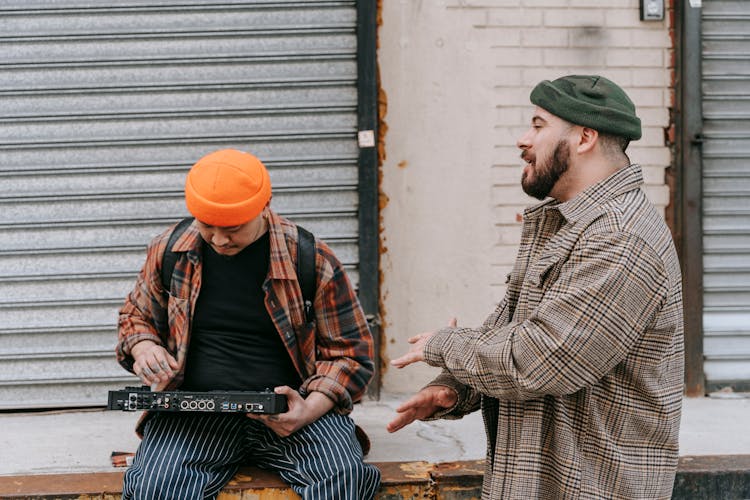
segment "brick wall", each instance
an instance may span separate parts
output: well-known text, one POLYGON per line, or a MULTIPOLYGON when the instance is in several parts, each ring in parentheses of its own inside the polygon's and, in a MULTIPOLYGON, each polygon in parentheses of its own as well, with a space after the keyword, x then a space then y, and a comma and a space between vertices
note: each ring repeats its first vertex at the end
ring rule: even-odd
MULTIPOLYGON (((638 0, 499 0, 403 1, 385 0, 382 6, 379 58, 383 91, 388 98, 381 185, 386 202, 382 214, 383 261, 384 361, 404 352, 408 336, 444 325, 448 315, 456 315, 468 325, 481 321, 504 292, 504 276, 509 272, 520 236, 520 214, 525 206, 535 202, 520 190, 521 163, 515 141, 526 129, 533 109, 527 96, 539 80, 575 73, 599 73, 622 85, 634 101, 643 123, 643 138, 629 146, 630 159, 643 165, 647 194, 662 209, 669 203, 669 190, 665 183, 665 171, 672 158, 664 140, 669 125, 671 50, 668 12, 662 22, 640 22, 638 0)), ((414 390, 434 374, 428 367, 416 367, 398 371, 385 369, 384 391, 414 390)))
MULTIPOLYGON (((452 2, 451 9, 471 9, 483 13, 484 21, 476 24, 473 29, 488 31, 494 59, 497 63, 494 107, 497 115, 496 129, 504 131, 495 145, 497 153, 492 164, 494 219, 498 234, 498 255, 509 256, 518 242, 520 212, 530 201, 518 187, 518 150, 512 147, 514 140, 527 126, 530 112, 527 93, 542 79, 551 79, 570 73, 600 73, 623 86, 636 104, 643 123, 643 139, 632 144, 629 150, 631 160, 642 164, 650 199, 663 208, 669 201, 669 192, 664 183, 664 171, 670 162, 670 151, 665 145, 664 132, 669 123, 670 92, 669 53, 672 43, 665 23, 639 21, 639 2, 628 0, 526 0, 514 1, 452 2)), ((503 271, 510 271, 507 257, 492 263, 503 271)))

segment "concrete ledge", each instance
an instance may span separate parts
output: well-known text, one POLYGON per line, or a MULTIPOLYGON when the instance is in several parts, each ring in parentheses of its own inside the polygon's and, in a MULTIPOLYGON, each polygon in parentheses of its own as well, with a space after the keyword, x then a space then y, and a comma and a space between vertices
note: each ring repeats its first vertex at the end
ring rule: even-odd
MULTIPOLYGON (((432 464, 428 462, 376 462, 382 473, 382 486, 376 498, 380 500, 401 500, 417 498, 428 500, 449 500, 476 499, 480 497, 484 461, 476 460, 432 464)), ((679 464, 673 499, 729 499, 750 498, 750 455, 726 455, 722 456, 698 456, 682 457, 679 464)), ((100 472, 96 473, 46 474, 18 476, 0 476, 0 499, 35 499, 116 500, 120 498, 123 472, 100 472)), ((252 467, 245 467, 240 470, 219 496, 219 500, 243 499, 272 500, 299 499, 289 486, 282 482, 277 475, 252 467)))
MULTIPOLYGON (((481 487, 482 461, 470 461, 435 465, 427 462, 387 462, 374 464, 382 471, 382 484, 376 499, 385 500, 448 498, 437 493, 442 487, 464 491, 467 487, 459 483, 468 481, 474 488, 481 487)), ((120 498, 124 472, 100 472, 87 474, 76 473, 66 474, 45 474, 18 476, 0 476, 0 498, 14 500, 33 498, 48 499, 115 500, 120 498)), ((253 467, 243 467, 218 496, 218 500, 243 499, 272 500, 299 499, 298 495, 275 474, 253 467)), ((472 497, 451 495, 452 499, 477 498, 478 492, 472 497)))
POLYGON ((680 459, 679 465, 672 498, 681 500, 694 499, 750 499, 750 455, 722 455, 720 456, 687 456, 680 459))

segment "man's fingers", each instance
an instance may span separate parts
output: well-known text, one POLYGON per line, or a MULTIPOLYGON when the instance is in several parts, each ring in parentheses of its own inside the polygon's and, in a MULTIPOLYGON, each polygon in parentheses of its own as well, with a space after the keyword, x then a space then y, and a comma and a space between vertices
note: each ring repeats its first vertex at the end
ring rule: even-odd
POLYGON ((167 352, 166 355, 166 359, 171 369, 175 370, 179 369, 180 366, 177 360, 172 355, 167 352))
POLYGON ((281 394, 286 396, 289 397, 294 397, 293 395, 301 396, 297 391, 288 386, 279 386, 274 388, 274 392, 277 394, 281 394))
POLYGON ((391 364, 398 368, 402 368, 416 361, 416 356, 412 354, 408 353, 398 358, 393 360, 392 360, 391 364))
POLYGON ((397 431, 414 421, 416 416, 416 411, 412 409, 401 413, 388 424, 386 428, 388 432, 392 433, 397 431))
POLYGON ((175 370, 179 369, 179 362, 162 346, 154 344, 140 350, 136 360, 135 368, 137 375, 139 372, 137 367, 141 367, 140 373, 147 377, 151 377, 154 374, 158 374, 159 378, 168 377, 173 376, 175 370))
POLYGON ((397 407, 396 412, 401 413, 418 408, 427 404, 426 398, 420 393, 418 393, 407 400, 397 407))
POLYGON ((449 319, 449 327, 454 328, 458 327, 457 326, 457 318, 453 317, 449 319))
POLYGON ((397 413, 404 413, 415 408, 416 404, 416 403, 411 400, 408 400, 397 407, 396 410, 397 413))
POLYGON ((456 402, 459 396, 452 388, 444 386, 430 386, 423 389, 396 408, 397 416, 385 428, 390 432, 394 432, 415 421, 429 417, 442 408, 451 408, 456 402))
POLYGON ((144 385, 152 386, 158 384, 168 381, 174 374, 167 360, 158 360, 154 357, 135 364, 134 368, 136 375, 140 378, 144 385), (163 369, 166 364, 167 369, 163 369))

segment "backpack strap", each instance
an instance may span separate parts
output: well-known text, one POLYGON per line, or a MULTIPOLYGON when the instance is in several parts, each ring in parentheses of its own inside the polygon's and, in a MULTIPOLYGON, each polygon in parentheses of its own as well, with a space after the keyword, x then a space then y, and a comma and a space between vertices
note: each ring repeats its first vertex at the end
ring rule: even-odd
POLYGON ((177 253, 172 251, 172 248, 179 238, 193 221, 194 217, 186 217, 178 223, 172 232, 169 238, 162 258, 161 279, 163 289, 168 293, 171 289, 171 282, 172 276, 177 259, 177 253))
POLYGON ((313 307, 316 283, 316 274, 315 257, 316 249, 314 236, 309 231, 298 225, 298 236, 297 267, 296 271, 304 302, 304 306, 305 318, 308 324, 314 322, 315 318, 313 307))

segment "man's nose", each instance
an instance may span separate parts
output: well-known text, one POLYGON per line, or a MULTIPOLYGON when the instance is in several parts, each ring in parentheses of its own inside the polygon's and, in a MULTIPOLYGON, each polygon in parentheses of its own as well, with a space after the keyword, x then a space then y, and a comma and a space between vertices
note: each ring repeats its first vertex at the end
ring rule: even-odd
POLYGON ((222 246, 226 245, 229 241, 229 239, 225 234, 220 231, 217 231, 212 234, 211 242, 216 246, 222 246))
POLYGON ((522 135, 517 139, 516 144, 518 148, 523 149, 527 149, 530 145, 529 137, 531 130, 529 129, 522 135))

